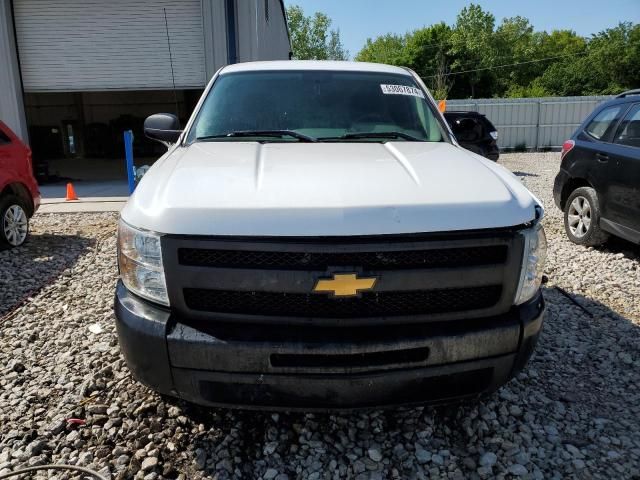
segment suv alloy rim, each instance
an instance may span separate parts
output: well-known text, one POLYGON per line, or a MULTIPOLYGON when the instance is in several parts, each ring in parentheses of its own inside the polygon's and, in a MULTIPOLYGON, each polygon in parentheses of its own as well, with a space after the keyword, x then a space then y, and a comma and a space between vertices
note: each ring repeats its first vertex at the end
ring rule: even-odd
POLYGON ((587 198, 578 195, 570 204, 568 214, 568 224, 571 232, 576 238, 581 238, 585 236, 589 230, 592 219, 592 213, 591 206, 587 198))
POLYGON ((11 205, 6 211, 3 220, 3 228, 5 237, 10 245, 17 246, 23 243, 26 238, 28 230, 28 222, 26 212, 18 205, 11 205))

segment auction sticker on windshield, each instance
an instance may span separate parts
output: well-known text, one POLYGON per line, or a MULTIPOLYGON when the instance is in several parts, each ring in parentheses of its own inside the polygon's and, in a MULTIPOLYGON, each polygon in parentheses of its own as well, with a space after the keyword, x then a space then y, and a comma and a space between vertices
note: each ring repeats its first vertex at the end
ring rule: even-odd
POLYGON ((402 85, 398 85, 380 84, 383 94, 390 95, 406 95, 418 97, 425 98, 424 93, 419 89, 415 87, 408 86, 402 85))

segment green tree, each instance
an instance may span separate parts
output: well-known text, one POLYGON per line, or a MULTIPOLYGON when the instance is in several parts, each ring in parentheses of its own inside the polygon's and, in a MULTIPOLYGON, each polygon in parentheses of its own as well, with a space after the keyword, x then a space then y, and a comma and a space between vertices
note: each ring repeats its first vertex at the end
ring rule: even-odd
POLYGON ((581 95, 614 94, 626 89, 635 88, 640 84, 640 25, 628 23, 621 23, 616 27, 608 29, 593 36, 582 49, 575 49, 574 55, 563 58, 548 66, 539 78, 537 82, 553 95, 581 95))
POLYGON ((585 39, 570 30, 560 30, 536 32, 527 18, 519 17, 505 18, 497 27, 494 16, 477 5, 471 4, 461 10, 453 26, 440 23, 425 27, 404 35, 390 33, 367 41, 361 51, 356 56, 356 60, 408 66, 420 75, 436 98, 494 97, 499 96, 522 97, 557 95, 580 95, 611 94, 640 86, 640 25, 626 22, 585 39))
POLYGON ((365 45, 355 58, 356 61, 379 63, 394 65, 403 65, 407 62, 404 53, 406 42, 406 37, 393 34, 389 34, 378 37, 375 40, 367 39, 365 45))
POLYGON ((541 58, 545 58, 554 56, 578 54, 584 52, 588 42, 585 38, 578 35, 573 30, 555 30, 550 33, 544 32, 537 33, 538 53, 541 58))
POLYGON ((507 88, 505 95, 511 97, 537 97, 550 95, 559 88, 552 88, 549 81, 542 81, 542 75, 548 70, 552 71, 556 69, 555 65, 565 65, 574 61, 575 56, 585 53, 587 44, 586 40, 570 30, 555 30, 550 33, 544 32, 534 32, 531 36, 531 43, 528 55, 520 56, 516 55, 514 61, 522 64, 513 67, 511 77, 507 83, 507 88), (540 60, 531 63, 530 60, 540 60))
POLYGON ((355 60, 359 61, 388 64, 409 67, 422 77, 437 98, 446 98, 449 88, 449 83, 447 75, 451 61, 447 54, 450 44, 451 28, 442 22, 431 26, 416 30, 403 36, 392 34, 381 35, 375 39, 368 39, 360 52, 356 55, 355 60))
POLYGON ((494 38, 495 17, 490 13, 485 11, 478 4, 471 4, 467 7, 464 7, 458 15, 450 40, 451 44, 450 53, 454 59, 451 67, 453 72, 460 72, 456 79, 456 83, 465 82, 469 85, 469 95, 476 98, 476 94, 485 94, 491 85, 494 74, 491 70, 482 70, 496 65, 495 61, 497 56, 494 38), (484 88, 478 89, 484 81, 484 88))
POLYGON ((329 38, 327 46, 327 58, 333 60, 349 60, 349 52, 345 49, 343 45, 340 37, 340 33, 339 29, 329 31, 329 38))
POLYGON ((440 99, 447 98, 451 85, 451 80, 449 76, 450 67, 453 59, 448 52, 451 47, 451 39, 452 29, 443 22, 417 30, 407 36, 405 50, 403 57, 407 65, 420 75, 432 92, 435 98, 440 99))
POLYGON ((539 67, 534 63, 525 63, 531 60, 537 58, 539 54, 533 27, 526 18, 518 16, 510 18, 505 18, 495 32, 494 41, 496 52, 495 62, 500 65, 514 65, 509 67, 501 67, 495 73, 496 83, 493 95, 505 95, 511 90, 526 87, 535 79, 539 72, 539 67))
POLYGON ((630 22, 620 23, 617 27, 608 29, 593 36, 588 43, 588 55, 585 60, 590 60, 590 66, 594 69, 593 73, 608 80, 599 90, 605 93, 617 93, 625 89, 638 88, 640 84, 640 24, 634 25, 630 22))
POLYGON ((296 5, 292 5, 287 8, 287 15, 292 47, 293 57, 300 60, 348 60, 349 52, 345 50, 341 40, 339 30, 330 29, 332 21, 326 14, 319 12, 314 13, 313 16, 306 16, 302 8, 296 5))

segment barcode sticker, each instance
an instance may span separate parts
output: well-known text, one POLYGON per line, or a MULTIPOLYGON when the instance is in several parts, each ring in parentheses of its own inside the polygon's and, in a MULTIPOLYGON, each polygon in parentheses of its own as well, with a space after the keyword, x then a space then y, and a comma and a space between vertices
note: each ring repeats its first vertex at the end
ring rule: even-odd
POLYGON ((383 94, 388 95, 405 95, 418 97, 425 98, 424 92, 418 88, 409 86, 401 85, 397 85, 381 84, 381 89, 383 94))

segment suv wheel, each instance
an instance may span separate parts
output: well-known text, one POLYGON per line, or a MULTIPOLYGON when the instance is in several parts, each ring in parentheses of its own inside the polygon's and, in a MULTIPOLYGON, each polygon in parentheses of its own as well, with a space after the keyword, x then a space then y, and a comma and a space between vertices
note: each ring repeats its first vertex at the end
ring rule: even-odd
POLYGON ((608 239, 608 234, 601 229, 599 225, 600 217, 600 210, 597 195, 594 189, 589 187, 580 187, 572 192, 565 205, 564 212, 564 220, 565 230, 570 240, 577 244, 588 246, 595 246, 603 243, 608 239))
POLYGON ((27 237, 29 230, 29 221, 25 206, 22 200, 18 197, 14 195, 8 195, 0 198, 0 249, 15 247, 23 244, 27 237))

